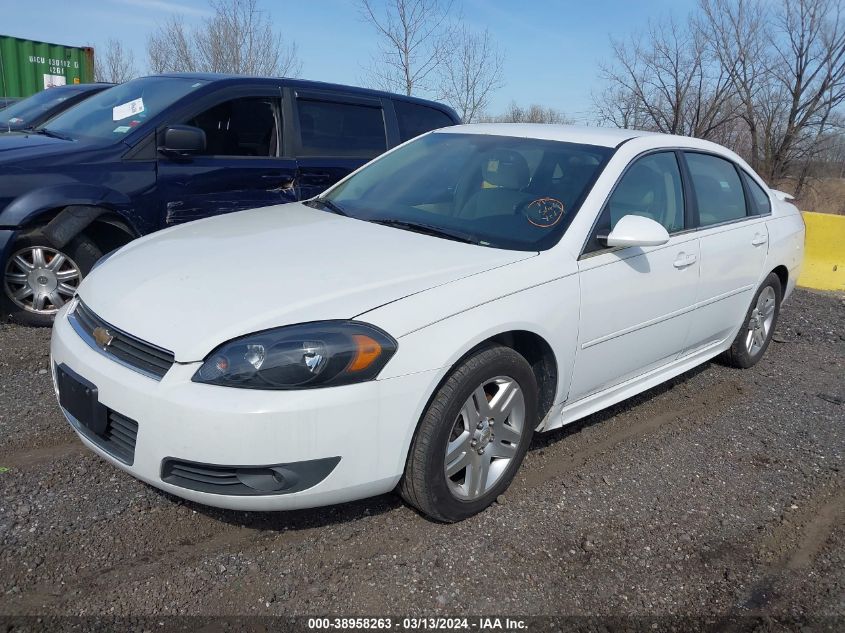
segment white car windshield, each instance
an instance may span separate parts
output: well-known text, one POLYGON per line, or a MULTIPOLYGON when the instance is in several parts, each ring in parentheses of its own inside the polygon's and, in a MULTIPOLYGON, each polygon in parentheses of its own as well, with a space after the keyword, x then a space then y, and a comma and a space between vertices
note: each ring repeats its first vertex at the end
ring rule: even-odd
POLYGON ((375 161, 318 200, 337 212, 361 219, 487 246, 517 250, 546 250, 558 241, 612 152, 611 148, 556 141, 461 133, 435 133, 426 135, 375 161))

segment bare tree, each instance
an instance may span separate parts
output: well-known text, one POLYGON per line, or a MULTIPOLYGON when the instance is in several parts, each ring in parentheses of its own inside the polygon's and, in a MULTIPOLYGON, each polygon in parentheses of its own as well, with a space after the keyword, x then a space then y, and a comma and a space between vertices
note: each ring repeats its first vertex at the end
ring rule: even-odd
POLYGON ((560 111, 550 107, 545 107, 538 104, 532 104, 527 107, 520 106, 516 101, 512 101, 505 112, 501 114, 493 116, 483 116, 479 118, 481 122, 529 123, 558 124, 571 124, 572 122, 565 114, 560 111))
POLYGON ((150 68, 154 72, 213 72, 270 76, 295 76, 302 70, 295 43, 286 43, 280 34, 274 31, 272 22, 268 15, 260 9, 258 0, 209 0, 213 15, 196 28, 188 28, 181 17, 173 16, 148 37, 147 48, 150 68))
POLYGON ((636 126, 672 134, 682 134, 708 138, 735 116, 731 82, 726 72, 709 54, 703 34, 685 24, 671 18, 650 25, 646 37, 634 36, 627 42, 613 41, 613 63, 602 65, 602 73, 610 87, 596 97, 595 106, 601 121, 636 126))
POLYGON ((185 25, 181 16, 173 15, 154 32, 148 36, 147 43, 148 60, 151 73, 178 72, 196 72, 198 68, 190 31, 185 25))
POLYGON ((476 120, 487 107, 492 94, 504 84, 502 76, 503 57, 487 30, 480 33, 476 33, 464 27, 455 31, 456 43, 450 55, 444 59, 440 76, 440 91, 439 98, 453 106, 466 124, 476 120))
POLYGON ((432 82, 444 59, 449 56, 451 47, 450 26, 447 20, 451 9, 451 1, 431 0, 387 0, 383 9, 377 7, 372 0, 360 0, 361 13, 364 19, 374 27, 379 37, 378 48, 367 71, 370 82, 380 88, 409 95, 433 91, 432 82))
POLYGON ((597 121, 601 125, 606 125, 629 129, 647 129, 651 123, 648 114, 637 96, 623 87, 611 84, 600 92, 593 95, 592 99, 597 121))
POLYGON ((754 169, 760 171, 760 127, 766 127, 760 116, 761 107, 772 103, 771 98, 778 98, 769 89, 767 77, 771 63, 769 45, 771 37, 767 22, 768 8, 761 0, 700 0, 702 15, 697 22, 696 30, 705 35, 710 49, 716 57, 721 67, 727 72, 737 100, 740 104, 740 115, 748 129, 749 148, 746 156, 754 169))
MULTIPOLYGON (((748 127, 750 140, 750 160, 753 166, 772 182, 777 183, 791 172, 806 174, 806 165, 813 162, 830 127, 831 116, 845 101, 845 21, 840 3, 834 0, 783 0, 779 10, 773 14, 766 6, 754 0, 701 0, 703 16, 702 26, 730 77, 742 104, 743 118, 748 127)), ((803 178, 799 176, 797 188, 802 186, 803 178)))
POLYGON ((96 47, 95 56, 94 79, 99 82, 122 83, 138 76, 133 52, 125 48, 120 39, 109 39, 104 47, 96 47))

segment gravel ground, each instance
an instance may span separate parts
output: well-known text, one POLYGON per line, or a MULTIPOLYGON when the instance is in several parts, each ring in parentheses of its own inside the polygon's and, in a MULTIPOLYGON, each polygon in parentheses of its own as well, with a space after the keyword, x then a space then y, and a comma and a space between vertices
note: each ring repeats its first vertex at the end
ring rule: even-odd
POLYGON ((85 450, 60 415, 47 374, 49 332, 0 324, 0 615, 209 615, 540 614, 618 616, 707 616, 716 626, 738 616, 761 615, 769 622, 826 617, 845 627, 845 297, 799 290, 784 308, 774 341, 762 363, 744 372, 710 362, 660 387, 561 430, 537 437, 516 481, 499 503, 480 515, 457 525, 432 524, 390 495, 336 507, 276 514, 221 511, 182 501, 132 479, 85 450))

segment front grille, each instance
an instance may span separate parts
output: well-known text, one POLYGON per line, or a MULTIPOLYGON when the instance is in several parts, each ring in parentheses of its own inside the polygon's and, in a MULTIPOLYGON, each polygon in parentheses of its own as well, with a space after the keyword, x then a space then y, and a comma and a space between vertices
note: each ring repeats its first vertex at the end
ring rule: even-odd
POLYGON ((132 369, 157 380, 161 379, 175 362, 173 353, 136 338, 105 322, 80 301, 69 317, 74 328, 93 349, 132 369), (94 332, 98 328, 103 328, 111 338, 110 342, 104 346, 98 345, 94 332))

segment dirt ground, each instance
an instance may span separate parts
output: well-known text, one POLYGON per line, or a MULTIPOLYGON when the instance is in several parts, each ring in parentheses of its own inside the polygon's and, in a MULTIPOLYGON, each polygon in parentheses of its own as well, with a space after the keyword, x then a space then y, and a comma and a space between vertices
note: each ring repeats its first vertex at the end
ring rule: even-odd
POLYGON ((559 431, 537 437, 513 486, 492 509, 457 525, 440 525, 422 518, 392 494, 336 507, 285 513, 240 513, 206 508, 173 497, 134 480, 84 449, 58 411, 48 376, 48 332, 0 324, 0 615, 128 616, 209 615, 429 615, 486 614, 644 617, 694 615, 722 631, 725 623, 753 615, 778 629, 812 625, 828 630, 845 630, 845 297, 798 290, 783 310, 773 344, 759 366, 742 372, 711 362, 651 391, 559 431))

